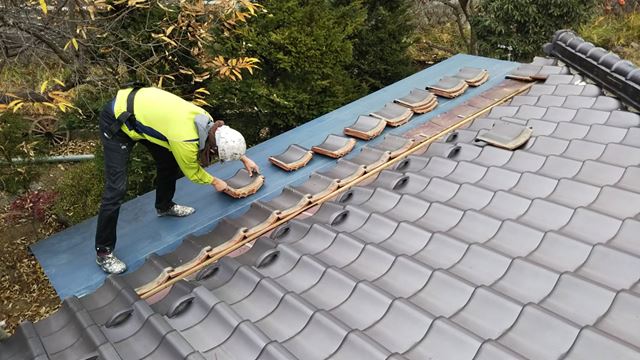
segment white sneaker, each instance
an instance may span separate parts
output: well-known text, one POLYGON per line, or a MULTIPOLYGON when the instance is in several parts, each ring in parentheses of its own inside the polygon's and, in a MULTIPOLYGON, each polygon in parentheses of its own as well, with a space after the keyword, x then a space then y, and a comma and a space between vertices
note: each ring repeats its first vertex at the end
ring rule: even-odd
POLYGON ((194 213, 195 209, 191 207, 175 204, 172 207, 165 211, 157 211, 159 217, 167 216, 180 217, 185 217, 190 215, 194 213))
POLYGON ((96 262, 105 273, 112 274, 121 274, 127 270, 126 264, 110 253, 105 255, 100 256, 96 256, 96 262))

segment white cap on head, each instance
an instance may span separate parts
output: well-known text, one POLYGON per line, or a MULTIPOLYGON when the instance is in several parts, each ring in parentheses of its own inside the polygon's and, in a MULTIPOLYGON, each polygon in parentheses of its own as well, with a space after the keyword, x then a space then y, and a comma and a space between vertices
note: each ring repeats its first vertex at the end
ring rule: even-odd
POLYGON ((246 153, 246 145, 245 140, 241 133, 225 125, 218 128, 215 133, 216 145, 218 149, 218 153, 220 160, 225 161, 238 160, 246 153))

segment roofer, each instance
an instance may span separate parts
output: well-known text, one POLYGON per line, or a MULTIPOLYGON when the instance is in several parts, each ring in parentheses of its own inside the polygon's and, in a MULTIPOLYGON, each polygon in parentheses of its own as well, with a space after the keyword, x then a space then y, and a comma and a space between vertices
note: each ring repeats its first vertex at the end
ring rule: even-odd
POLYGON ((126 192, 128 160, 133 147, 137 141, 148 149, 156 162, 157 182, 155 206, 158 216, 169 216, 182 217, 190 215, 196 210, 191 207, 175 204, 172 200, 175 192, 176 180, 183 174, 193 182, 199 184, 211 184, 218 192, 227 188, 226 182, 211 175, 202 168, 209 165, 216 153, 222 161, 241 160, 249 173, 259 172, 258 166, 245 155, 246 145, 243 136, 220 121, 214 121, 205 110, 168 92, 157 88, 146 87, 121 89, 114 99, 105 105, 99 116, 100 130, 104 153, 105 185, 98 217, 95 241, 96 263, 107 273, 116 274, 126 271, 126 264, 113 255, 116 242, 116 228, 120 207, 126 192))

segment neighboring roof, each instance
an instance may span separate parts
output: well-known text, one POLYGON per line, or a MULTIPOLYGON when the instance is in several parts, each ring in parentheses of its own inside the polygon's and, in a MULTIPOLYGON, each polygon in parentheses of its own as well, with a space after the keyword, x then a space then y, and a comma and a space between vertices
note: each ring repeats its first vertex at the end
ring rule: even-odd
MULTIPOLYGON (((354 123, 359 115, 368 114, 382 109, 386 103, 405 96, 414 88, 422 88, 445 75, 454 75, 459 69, 469 66, 487 69, 491 75, 491 80, 479 88, 471 88, 462 96, 453 100, 440 99, 438 107, 430 113, 414 116, 409 123, 397 128, 388 127, 380 137, 369 142, 359 141, 349 158, 355 156, 366 143, 373 146, 382 142, 386 134, 399 134, 423 124, 439 114, 447 111, 503 81, 505 74, 516 67, 517 63, 466 55, 457 55, 451 58, 283 134, 250 148, 247 154, 257 162, 265 177, 265 184, 256 194, 244 199, 234 200, 223 194, 215 193, 211 187, 193 184, 185 179, 178 180, 175 201, 195 207, 196 213, 186 218, 157 218, 153 207, 155 192, 151 192, 125 203, 121 209, 118 227, 118 241, 116 252, 129 266, 130 272, 136 271, 150 254, 165 254, 175 249, 185 237, 191 234, 199 235, 208 233, 225 217, 242 215, 247 210, 250 204, 258 200, 268 201, 279 195, 285 186, 298 185, 306 181, 313 172, 327 170, 334 166, 336 161, 317 154, 305 167, 293 172, 286 172, 269 163, 268 156, 282 154, 292 142, 311 150, 312 146, 322 143, 328 134, 342 134, 344 128, 354 123)), ((106 275, 95 265, 93 244, 96 218, 92 218, 35 244, 31 248, 59 296, 63 298, 90 293, 103 283, 106 275)), ((241 165, 238 161, 210 166, 209 171, 222 178, 230 178, 241 165)))
POLYGON ((59 312, 37 323, 22 323, 10 341, 0 344, 0 359, 44 358, 163 359, 553 359, 640 359, 640 242, 640 117, 576 75, 545 75, 546 81, 477 118, 471 105, 490 103, 491 94, 503 92, 498 86, 404 134, 415 138, 464 122, 464 127, 433 142, 422 142, 412 154, 371 179, 322 204, 312 216, 294 219, 256 241, 246 253, 235 257, 225 256, 189 281, 180 280, 167 292, 148 302, 139 298, 123 276, 111 276, 97 291, 82 298, 68 297, 59 312), (531 127, 532 136, 519 150, 507 150, 476 141, 478 134, 489 132, 498 143, 523 134, 513 129, 531 127))

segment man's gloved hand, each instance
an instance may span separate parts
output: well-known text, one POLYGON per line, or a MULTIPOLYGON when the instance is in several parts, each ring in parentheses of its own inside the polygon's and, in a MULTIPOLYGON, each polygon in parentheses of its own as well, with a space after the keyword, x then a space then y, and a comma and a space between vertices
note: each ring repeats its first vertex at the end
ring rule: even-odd
POLYGON ((225 190, 228 186, 226 182, 220 179, 214 177, 214 178, 211 183, 212 187, 213 185, 215 189, 220 192, 225 190))
POLYGON ((253 176, 253 172, 255 171, 255 173, 259 174, 260 170, 256 163, 245 155, 243 155, 240 159, 243 163, 250 176, 253 176))

